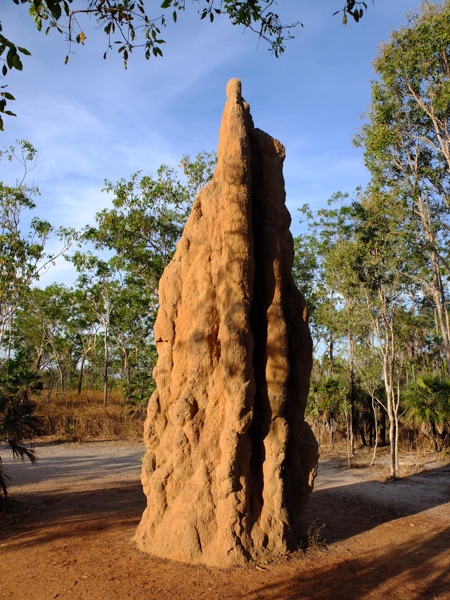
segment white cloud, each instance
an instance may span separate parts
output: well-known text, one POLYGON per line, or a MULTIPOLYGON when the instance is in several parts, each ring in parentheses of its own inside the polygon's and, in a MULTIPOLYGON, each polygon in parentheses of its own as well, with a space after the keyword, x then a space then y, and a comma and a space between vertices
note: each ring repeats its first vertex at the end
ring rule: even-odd
MULTIPOLYGON (((232 26, 222 16, 212 24, 199 20, 195 3, 180 15, 178 24, 169 24, 162 33, 167 42, 163 58, 145 61, 138 48, 132 54, 127 72, 113 51, 105 62, 102 57, 107 42, 101 31, 88 30, 85 47, 77 47, 67 66, 63 64, 67 46, 54 31, 47 36, 38 33, 24 6, 7 3, 2 8, 3 33, 31 50, 32 56, 24 59, 24 72, 10 72, 5 79, 17 99, 14 108, 19 117, 6 119, 3 144, 8 145, 18 138, 29 139, 40 151, 38 165, 30 176, 39 186, 38 213, 57 225, 82 227, 111 200, 100 192, 105 178, 115 181, 140 169, 151 175, 163 161, 176 167, 181 155, 216 148, 227 79, 240 76, 243 84, 243 95, 250 104, 255 125, 276 137, 286 146, 285 176, 288 206, 296 223, 296 207, 306 202, 319 207, 337 190, 350 191, 367 179, 360 152, 351 147, 350 137, 359 125, 359 117, 370 100, 370 62, 381 39, 386 38, 389 24, 399 24, 408 9, 419 5, 419 1, 376 2, 359 24, 341 25, 341 16, 331 17, 340 6, 338 0, 325 0, 312 6, 293 0, 283 0, 277 9, 285 22, 300 19, 306 26, 294 31, 296 39, 287 42, 286 52, 279 60, 272 57, 254 35, 232 26)), ((20 170, 0 161, 0 177, 10 181, 20 170)), ((65 278, 68 267, 65 263, 53 272, 65 278)))

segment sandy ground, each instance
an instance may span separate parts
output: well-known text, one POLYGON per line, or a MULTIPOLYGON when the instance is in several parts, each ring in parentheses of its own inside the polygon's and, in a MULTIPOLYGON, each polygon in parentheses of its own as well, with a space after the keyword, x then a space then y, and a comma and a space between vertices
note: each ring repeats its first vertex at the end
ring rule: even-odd
POLYGON ((11 507, 0 515, 0 600, 126 600, 175 600, 222 599, 226 600, 365 599, 450 600, 450 465, 424 458, 405 458, 402 478, 398 483, 386 482, 387 468, 344 468, 345 461, 322 459, 315 489, 305 515, 305 530, 309 529, 312 547, 268 564, 251 564, 245 568, 222 570, 180 564, 143 554, 133 545, 133 535, 146 503, 140 485, 140 462, 144 449, 141 445, 113 442, 38 445, 39 462, 36 466, 6 458, 4 462, 10 478, 11 507), (320 536, 326 539, 326 547, 316 543, 320 536))

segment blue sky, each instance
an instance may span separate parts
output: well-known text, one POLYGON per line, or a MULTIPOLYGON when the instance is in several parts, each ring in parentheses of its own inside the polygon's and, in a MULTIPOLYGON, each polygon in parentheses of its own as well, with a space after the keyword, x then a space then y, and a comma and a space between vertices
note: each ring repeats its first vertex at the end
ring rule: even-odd
MULTIPOLYGON (((38 164, 28 179, 40 187, 36 213, 55 225, 80 228, 93 221, 94 214, 110 204, 111 198, 101 191, 105 179, 115 181, 138 170, 154 175, 161 162, 177 168, 182 154, 216 149, 227 80, 233 77, 241 78, 244 97, 250 105, 255 125, 281 141, 286 148, 285 175, 288 207, 292 216, 292 231, 294 235, 300 231, 298 207, 307 202, 316 210, 336 191, 350 192, 368 180, 362 161, 362 152, 352 146, 351 139, 361 124, 360 117, 370 103, 371 64, 381 40, 388 40, 390 27, 399 28, 405 21, 404 15, 421 4, 415 0, 375 0, 360 23, 341 24, 341 15, 331 16, 343 4, 343 0, 322 0, 318 3, 295 0, 278 0, 277 11, 284 22, 302 21, 305 27, 294 30, 295 39, 288 41, 285 54, 277 59, 269 53, 263 41, 259 43, 256 35, 230 24, 225 17, 218 17, 213 24, 199 19, 197 3, 186 0, 187 9, 174 24, 169 21, 161 36, 166 40, 163 58, 146 60, 138 48, 132 53, 126 72, 120 58, 111 51, 105 62, 106 36, 87 22, 84 28, 87 38, 84 47, 76 46, 66 66, 67 45, 60 34, 37 32, 25 5, 17 6, 10 0, 2 0, 1 21, 4 35, 33 54, 23 59, 24 72, 10 72, 2 82, 17 99, 8 106, 19 116, 6 119, 1 146, 10 146, 17 139, 28 139, 39 151, 38 164)), ((69 284, 73 276, 68 263, 61 262, 41 280, 42 286, 57 280, 69 284)), ((9 162, 0 162, 0 179, 12 183, 18 174, 9 162)), ((149 10, 161 2, 148 1, 149 10)))

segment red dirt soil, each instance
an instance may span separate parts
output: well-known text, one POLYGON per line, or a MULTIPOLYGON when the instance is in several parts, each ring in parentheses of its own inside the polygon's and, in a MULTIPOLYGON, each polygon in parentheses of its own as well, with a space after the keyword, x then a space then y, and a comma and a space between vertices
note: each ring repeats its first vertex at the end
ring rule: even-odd
POLYGON ((132 540, 146 503, 139 482, 142 445, 110 442, 106 443, 43 445, 37 449, 41 457, 38 466, 4 460, 10 478, 10 507, 0 515, 0 600, 126 600, 183 600, 216 599, 225 600, 376 599, 439 600, 450 599, 450 465, 435 461, 420 472, 404 476, 398 483, 386 482, 386 467, 375 469, 345 469, 335 460, 322 460, 315 488, 305 515, 305 527, 313 546, 267 564, 250 563, 248 567, 223 570, 187 565, 160 559, 138 552, 132 540), (326 538, 326 547, 318 547, 315 531, 323 524, 320 535, 326 538))

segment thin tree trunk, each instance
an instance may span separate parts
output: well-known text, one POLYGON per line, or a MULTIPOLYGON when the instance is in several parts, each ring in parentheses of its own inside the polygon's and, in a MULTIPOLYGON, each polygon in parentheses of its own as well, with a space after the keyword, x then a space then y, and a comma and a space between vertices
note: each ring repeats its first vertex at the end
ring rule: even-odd
POLYGON ((390 471, 392 479, 396 479, 397 471, 396 466, 396 451, 395 453, 396 443, 395 421, 392 403, 392 397, 388 401, 388 407, 389 429, 390 457, 391 461, 390 471))
POLYGON ((372 408, 374 417, 375 437, 373 451, 372 459, 369 466, 373 466, 374 462, 375 462, 378 444, 378 426, 376 413, 375 402, 373 396, 371 399, 372 404, 372 408))
POLYGON ((333 335, 331 332, 329 343, 329 348, 330 368, 330 375, 334 375, 334 342, 333 335))
POLYGON ((367 447, 366 434, 367 436, 367 423, 363 424, 362 423, 359 427, 359 431, 361 439, 361 443, 363 447, 367 447))
POLYGON ((42 359, 42 352, 39 352, 35 365, 35 369, 37 372, 40 368, 41 363, 42 359))
POLYGON ((103 403, 105 407, 107 406, 108 394, 108 343, 107 345, 108 337, 108 331, 105 326, 104 341, 104 357, 103 380, 103 403))
POLYGON ((346 425, 347 451, 348 467, 351 468, 351 458, 353 454, 352 451, 352 441, 353 443, 351 428, 352 430, 351 421, 351 411, 347 410, 345 410, 346 425))
POLYGON ((382 415, 381 424, 381 440, 382 446, 385 446, 386 444, 386 415, 383 411, 382 415))
POLYGON ((11 320, 10 318, 9 327, 8 343, 7 352, 7 358, 10 359, 11 357, 12 336, 12 325, 11 320))
POLYGON ((354 445, 354 428, 355 414, 354 406, 355 402, 354 393, 354 341, 351 333, 348 334, 349 350, 349 358, 350 380, 349 401, 350 405, 349 426, 349 443, 350 445, 349 450, 352 456, 353 456, 355 452, 354 445))
MULTIPOLYGON (((396 448, 396 443, 397 439, 396 434, 396 421, 394 413, 395 399, 394 401, 393 378, 393 366, 386 348, 383 351, 383 373, 387 402, 387 411, 389 422, 389 434, 390 454, 391 462, 390 471, 392 479, 396 479, 397 473, 396 448)), ((388 346, 386 340, 385 346, 388 346)))
POLYGON ((79 396, 81 394, 82 386, 82 382, 84 367, 85 360, 87 356, 87 353, 84 353, 81 361, 79 373, 78 382, 78 388, 77 392, 79 396))
POLYGON ((124 360, 123 369, 126 381, 127 386, 127 390, 126 397, 128 399, 130 395, 130 387, 131 383, 130 378, 130 369, 127 352, 125 347, 122 347, 122 351, 124 356, 124 360))
POLYGON ((435 304, 437 315, 437 319, 443 342, 447 366, 447 371, 450 377, 450 342, 446 319, 447 315, 444 315, 445 301, 445 296, 438 263, 434 252, 432 258, 432 266, 434 274, 433 279, 433 297, 435 304))

